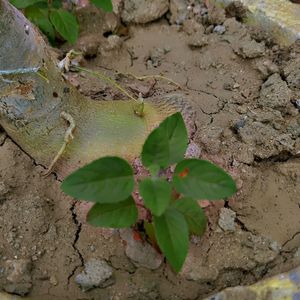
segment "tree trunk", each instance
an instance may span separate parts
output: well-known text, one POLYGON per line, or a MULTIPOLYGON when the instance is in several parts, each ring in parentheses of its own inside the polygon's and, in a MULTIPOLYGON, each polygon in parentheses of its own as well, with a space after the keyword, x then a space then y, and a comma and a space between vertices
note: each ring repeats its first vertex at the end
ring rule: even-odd
POLYGON ((28 154, 39 164, 48 167, 62 146, 68 125, 60 116, 63 111, 72 116, 76 125, 73 142, 68 144, 64 153, 57 163, 55 168, 58 175, 63 177, 75 169, 93 160, 106 155, 116 155, 129 159, 133 159, 139 155, 143 142, 151 130, 161 122, 164 118, 177 110, 175 107, 163 101, 147 101, 145 105, 145 117, 139 117, 134 113, 132 101, 93 101, 82 96, 77 90, 64 80, 59 69, 46 44, 36 28, 16 9, 9 4, 7 0, 0 0, 0 124, 11 138, 28 154))

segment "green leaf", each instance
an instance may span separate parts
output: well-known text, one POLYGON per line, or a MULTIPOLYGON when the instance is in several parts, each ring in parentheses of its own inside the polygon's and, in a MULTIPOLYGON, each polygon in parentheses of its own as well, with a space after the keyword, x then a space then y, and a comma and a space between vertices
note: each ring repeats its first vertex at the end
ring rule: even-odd
POLYGON ((133 170, 129 164, 124 160, 118 157, 104 157, 92 162, 68 176, 63 182, 61 188, 67 194, 78 199, 101 203, 113 203, 120 202, 127 198, 132 193, 134 186, 133 170))
POLYGON ((160 248, 173 268, 174 268, 176 272, 180 271, 187 255, 188 251, 189 239, 188 226, 183 215, 173 208, 169 208, 162 216, 158 217, 154 216, 154 224, 155 232, 158 244, 160 248))
POLYGON ((78 37, 79 27, 75 16, 63 9, 59 9, 55 10, 51 10, 50 15, 50 20, 53 25, 57 31, 59 33, 60 33, 63 38, 72 44, 74 44, 76 41, 78 37))
POLYGON ((206 227, 206 218, 205 214, 202 209, 199 205, 194 199, 188 198, 183 198, 178 200, 173 204, 176 209, 183 214, 185 218, 189 228, 190 233, 200 236, 204 234, 206 227))
POLYGON ((53 0, 52 3, 52 7, 56 9, 58 9, 62 7, 62 0, 53 0))
POLYGON ((144 220, 143 223, 143 224, 146 234, 152 245, 156 245, 158 248, 157 243, 157 242, 154 229, 153 223, 150 223, 144 220))
POLYGON ((154 215, 159 216, 166 210, 170 202, 171 198, 171 186, 166 180, 157 178, 152 179, 148 178, 139 183, 139 192, 143 199, 145 205, 154 215))
POLYGON ((184 121, 180 113, 175 113, 169 117, 164 120, 157 128, 152 131, 145 142, 143 146, 142 153, 142 161, 145 167, 150 167, 154 165, 164 168, 179 161, 183 159, 187 147, 188 139, 187 131, 185 126, 184 121))
POLYGON ((97 203, 93 205, 88 214, 87 219, 88 223, 97 227, 122 228, 129 227, 134 224, 137 220, 138 216, 138 212, 134 201, 131 195, 127 200, 121 202, 115 203, 111 203, 101 204, 97 203))
POLYGON ((176 166, 173 179, 173 183, 177 191, 181 193, 186 197, 191 197, 195 199, 203 199, 212 200, 221 199, 233 195, 236 191, 236 186, 231 176, 222 169, 206 160, 190 159, 185 159, 176 166))
POLYGON ((16 8, 21 9, 25 8, 34 4, 41 2, 46 2, 47 4, 47 0, 10 0, 10 3, 16 7, 16 8))
POLYGON ((112 12, 113 10, 112 1, 110 0, 91 0, 92 3, 97 7, 102 9, 107 12, 112 12))
POLYGON ((154 177, 158 176, 160 169, 160 167, 156 165, 152 165, 148 167, 149 171, 151 176, 154 177))
POLYGON ((36 22, 35 22, 42 32, 48 37, 51 42, 54 42, 55 38, 55 31, 51 23, 48 18, 46 19, 47 18, 39 20, 36 22))
POLYGON ((26 17, 32 22, 37 25, 44 34, 48 37, 50 41, 54 41, 55 37, 55 32, 53 26, 50 21, 48 17, 48 9, 42 9, 35 5, 33 5, 26 8, 25 13, 26 17))

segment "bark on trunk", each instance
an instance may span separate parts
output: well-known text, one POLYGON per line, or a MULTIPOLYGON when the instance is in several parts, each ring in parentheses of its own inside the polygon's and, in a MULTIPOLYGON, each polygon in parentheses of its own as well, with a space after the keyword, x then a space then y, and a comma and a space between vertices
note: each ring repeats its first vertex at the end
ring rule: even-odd
POLYGON ((57 65, 41 36, 32 24, 16 9, 9 4, 7 0, 0 0, 0 124, 15 142, 38 163, 47 167, 53 159, 63 144, 67 123, 59 116, 63 111, 71 115, 76 123, 76 128, 74 132, 74 140, 68 145, 66 150, 56 166, 56 172, 62 177, 79 167, 93 160, 105 155, 117 155, 129 159, 133 159, 139 155, 143 142, 151 130, 156 126, 168 115, 178 110, 173 106, 163 101, 147 101, 145 108, 145 115, 142 119, 133 113, 133 101, 109 101, 97 102, 85 98, 62 77, 57 65), (38 72, 44 75, 47 79, 46 81, 38 72))

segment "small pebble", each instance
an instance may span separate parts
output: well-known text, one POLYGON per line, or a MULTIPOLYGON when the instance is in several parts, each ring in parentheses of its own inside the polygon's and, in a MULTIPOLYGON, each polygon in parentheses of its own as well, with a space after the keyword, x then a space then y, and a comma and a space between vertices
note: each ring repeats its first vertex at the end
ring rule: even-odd
POLYGON ((281 246, 277 243, 279 242, 273 241, 271 241, 269 247, 270 249, 277 253, 279 253, 281 249, 281 246))
POLYGON ((0 196, 4 196, 5 195, 9 192, 9 188, 8 187, 5 183, 1 181, 0 184, 0 196))
POLYGON ((224 90, 232 91, 234 88, 233 84, 231 83, 225 82, 223 85, 224 90))
POLYGON ((244 117, 243 117, 238 121, 235 123, 233 127, 236 132, 238 132, 241 128, 245 127, 247 118, 245 115, 244 117))
POLYGON ((6 280, 6 284, 2 287, 6 292, 15 294, 23 296, 29 293, 31 289, 32 285, 32 279, 31 275, 32 265, 31 261, 27 259, 18 259, 20 260, 14 259, 16 260, 7 260, 4 265, 4 269, 6 280))
POLYGON ((210 26, 206 27, 205 32, 207 34, 209 34, 213 32, 214 28, 214 26, 212 25, 208 25, 210 26))
POLYGON ((191 141, 188 146, 188 147, 186 151, 185 157, 188 158, 199 158, 201 154, 201 149, 195 142, 191 141))
POLYGON ((294 254, 294 258, 300 258, 300 248, 298 248, 294 254))
POLYGON ((214 27, 213 32, 214 32, 221 35, 225 33, 226 29, 225 26, 221 25, 218 25, 214 27))
POLYGON ((226 208, 221 208, 220 211, 218 223, 219 227, 225 231, 231 231, 231 232, 235 231, 235 223, 236 213, 230 209, 226 208))
POLYGON ((75 277, 75 281, 81 288, 85 292, 94 288, 100 287, 103 288, 108 286, 114 283, 114 279, 112 278, 113 270, 108 264, 105 260, 97 259, 93 258, 86 262, 84 266, 84 270, 75 277))
POLYGON ((57 278, 56 277, 52 275, 49 280, 50 283, 55 286, 58 284, 57 278))

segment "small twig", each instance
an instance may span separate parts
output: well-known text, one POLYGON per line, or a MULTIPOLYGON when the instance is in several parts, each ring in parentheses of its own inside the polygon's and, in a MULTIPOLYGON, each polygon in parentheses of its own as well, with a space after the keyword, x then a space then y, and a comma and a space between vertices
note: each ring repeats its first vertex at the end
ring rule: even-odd
POLYGON ((135 109, 134 110, 135 114, 140 117, 143 117, 144 115, 144 100, 141 93, 139 93, 139 99, 138 97, 139 103, 135 109))
POLYGON ((43 75, 41 71, 39 71, 37 72, 38 76, 39 76, 49 84, 49 79, 44 75, 43 75))
POLYGON ((138 99, 137 99, 131 95, 113 79, 99 72, 94 71, 81 67, 77 65, 73 64, 72 59, 78 55, 82 54, 73 50, 72 50, 68 52, 66 56, 63 60, 59 62, 58 67, 63 71, 69 72, 67 71, 69 71, 71 67, 76 70, 85 72, 108 82, 120 91, 126 96, 133 101, 138 103, 137 107, 138 108, 134 109, 134 113, 140 117, 144 117, 144 101, 140 95, 138 99))
POLYGON ((69 114, 65 112, 61 112, 60 117, 67 121, 69 123, 69 127, 67 129, 65 133, 64 140, 64 142, 62 146, 53 160, 47 170, 45 174, 43 174, 46 178, 51 173, 55 164, 59 159, 61 157, 65 150, 67 145, 74 139, 73 132, 76 126, 75 122, 72 116, 69 114))
POLYGON ((64 72, 69 72, 71 67, 74 67, 75 65, 73 61, 75 58, 82 55, 82 53, 74 50, 72 49, 66 54, 65 58, 60 61, 59 62, 57 65, 60 70, 64 72))
POLYGON ((123 88, 115 81, 109 77, 102 74, 102 73, 94 71, 92 71, 88 69, 77 66, 72 66, 77 69, 85 72, 95 76, 108 82, 114 86, 125 95, 132 100, 139 103, 140 101, 132 96, 123 88))
POLYGON ((141 76, 137 76, 131 73, 125 73, 119 72, 119 74, 122 74, 131 76, 137 80, 142 80, 140 81, 147 79, 155 78, 168 81, 170 83, 171 83, 177 87, 177 88, 182 89, 182 87, 178 83, 171 79, 165 76, 161 75, 149 75, 141 76))

